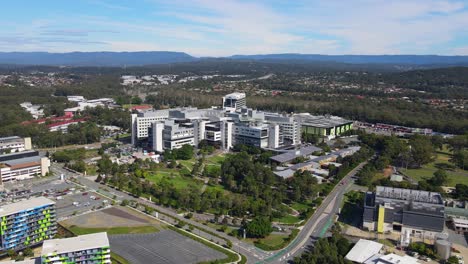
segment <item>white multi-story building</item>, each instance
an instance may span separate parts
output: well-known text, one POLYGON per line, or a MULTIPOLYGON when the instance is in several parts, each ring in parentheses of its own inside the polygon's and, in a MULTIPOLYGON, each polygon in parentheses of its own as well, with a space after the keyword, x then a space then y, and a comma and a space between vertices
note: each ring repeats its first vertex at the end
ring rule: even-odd
POLYGON ((46 157, 39 156, 39 152, 30 150, 32 151, 26 151, 7 154, 0 155, 0 177, 2 182, 14 180, 21 180, 31 178, 35 176, 45 176, 49 171, 50 164, 50 160, 46 157))
POLYGON ((149 111, 141 113, 136 114, 132 114, 131 117, 132 145, 136 145, 139 140, 146 139, 148 136, 148 129, 153 123, 163 121, 169 118, 169 110, 158 110, 154 111, 149 111))
POLYGON ((17 136, 12 136, 10 137, 6 137, 0 138, 0 153, 11 152, 19 152, 27 150, 31 150, 32 148, 31 137, 21 138, 17 136))
POLYGON ((162 136, 163 144, 164 149, 169 149, 171 150, 180 148, 186 144, 190 145, 195 146, 194 132, 193 123, 184 123, 178 124, 173 120, 166 120, 164 124, 164 128, 162 132, 162 136))
POLYGON ((232 93, 227 95, 223 97, 222 101, 223 109, 231 111, 237 111, 245 107, 246 107, 246 94, 244 93, 239 93, 235 92, 237 93, 232 93))
POLYGON ((111 263, 110 246, 108 238, 105 232, 97 233, 62 239, 53 239, 44 241, 41 255, 42 263, 59 264, 65 263, 88 264, 98 264, 111 263))

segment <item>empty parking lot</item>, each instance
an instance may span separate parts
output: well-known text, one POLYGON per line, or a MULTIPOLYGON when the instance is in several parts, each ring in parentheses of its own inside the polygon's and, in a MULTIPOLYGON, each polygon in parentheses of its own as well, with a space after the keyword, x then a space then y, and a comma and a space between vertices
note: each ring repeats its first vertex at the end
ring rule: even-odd
POLYGON ((150 234, 116 235, 109 236, 112 251, 121 256, 133 264, 144 264, 151 263, 158 264, 181 263, 195 263, 211 261, 227 257, 223 253, 219 252, 189 238, 170 230, 163 230, 159 232, 150 234))

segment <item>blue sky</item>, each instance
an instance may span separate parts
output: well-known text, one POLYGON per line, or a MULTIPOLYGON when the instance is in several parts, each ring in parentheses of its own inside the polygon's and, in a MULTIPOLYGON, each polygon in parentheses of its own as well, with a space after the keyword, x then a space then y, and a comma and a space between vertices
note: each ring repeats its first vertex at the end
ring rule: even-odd
POLYGON ((419 54, 468 55, 468 1, 444 0, 266 0, 251 1, 231 0, 174 0, 170 1, 144 0, 17 0, 3 2, 0 20, 0 51, 40 51, 59 52, 82 51, 137 51, 158 50, 181 51, 197 56, 224 56, 236 54, 300 53, 327 54, 419 54))

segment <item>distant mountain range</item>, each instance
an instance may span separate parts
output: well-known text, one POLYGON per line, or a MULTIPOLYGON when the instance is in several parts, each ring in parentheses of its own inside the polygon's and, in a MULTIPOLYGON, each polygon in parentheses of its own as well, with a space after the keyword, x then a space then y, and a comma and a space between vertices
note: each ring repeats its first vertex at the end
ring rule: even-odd
POLYGON ((42 65, 57 66, 132 66, 158 64, 176 63, 181 62, 190 62, 198 59, 182 52, 154 51, 149 51, 147 52, 81 52, 59 53, 37 52, 0 52, 0 64, 42 65))
MULTIPOLYGON (((75 66, 134 66, 189 62, 202 60, 208 58, 198 58, 182 52, 154 51, 148 51, 146 52, 82 52, 60 53, 36 52, 0 52, 0 64, 21 65, 75 66)), ((468 56, 448 56, 426 55, 330 55, 308 54, 297 54, 289 53, 287 54, 247 55, 236 55, 228 57, 223 57, 223 59, 236 60, 246 60, 272 62, 293 63, 322 62, 332 62, 352 64, 382 64, 405 65, 413 65, 468 66, 468 56)))

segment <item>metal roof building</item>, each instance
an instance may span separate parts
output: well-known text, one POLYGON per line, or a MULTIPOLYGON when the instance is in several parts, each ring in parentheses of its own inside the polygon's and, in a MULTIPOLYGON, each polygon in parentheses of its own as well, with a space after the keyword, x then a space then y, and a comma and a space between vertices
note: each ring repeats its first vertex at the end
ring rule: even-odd
POLYGON ((270 159, 275 162, 279 163, 283 163, 293 161, 295 158, 300 157, 304 157, 310 155, 315 152, 317 151, 321 151, 322 149, 315 146, 306 146, 308 147, 303 147, 299 149, 295 150, 291 150, 287 152, 274 156, 273 155, 270 159))
POLYGON ((430 239, 435 237, 435 235, 443 231, 445 222, 445 213, 443 201, 441 195, 436 192, 430 192, 418 190, 407 189, 377 186, 375 192, 366 192, 363 219, 363 226, 369 230, 382 233, 396 231, 403 233, 408 233, 413 236, 426 238, 430 239))

